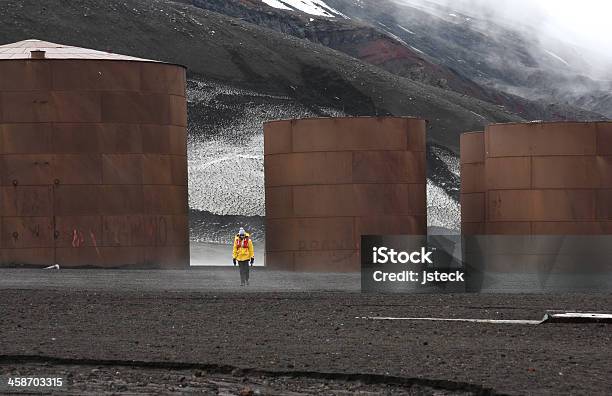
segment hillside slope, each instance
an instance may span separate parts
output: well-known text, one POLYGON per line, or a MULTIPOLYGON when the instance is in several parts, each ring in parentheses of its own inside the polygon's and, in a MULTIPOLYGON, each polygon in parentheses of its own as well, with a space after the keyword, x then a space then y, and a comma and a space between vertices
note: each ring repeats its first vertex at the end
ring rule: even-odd
MULTIPOLYGON (((561 103, 551 106, 551 102, 531 100, 502 91, 490 86, 480 85, 445 63, 445 60, 429 56, 392 32, 390 28, 370 14, 371 18, 361 19, 357 18, 351 19, 349 15, 355 15, 355 11, 349 8, 347 15, 335 11, 319 0, 316 7, 307 6, 299 0, 266 2, 259 0, 191 0, 192 5, 233 17, 332 48, 397 75, 432 86, 450 90, 497 105, 503 106, 508 110, 527 119, 557 120, 574 119, 587 119, 599 116, 583 109, 561 103)), ((363 2, 356 3, 360 8, 367 9, 363 2)), ((398 25, 404 34, 411 31, 398 25)), ((366 4, 372 6, 380 3, 370 1, 366 4)))
POLYGON ((327 4, 352 19, 380 27, 386 32, 399 38, 432 59, 481 85, 524 97, 528 99, 554 105, 558 116, 563 117, 573 107, 578 107, 612 117, 612 107, 607 105, 612 101, 612 65, 589 50, 551 36, 543 34, 536 26, 544 21, 529 19, 530 15, 525 15, 525 22, 503 20, 495 13, 484 12, 469 1, 417 0, 326 0, 327 4))

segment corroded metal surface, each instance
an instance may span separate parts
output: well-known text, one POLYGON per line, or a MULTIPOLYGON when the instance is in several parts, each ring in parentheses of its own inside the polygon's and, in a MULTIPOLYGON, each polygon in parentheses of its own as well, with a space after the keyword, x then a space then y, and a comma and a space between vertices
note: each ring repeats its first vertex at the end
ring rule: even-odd
POLYGON ((461 213, 461 223, 462 233, 466 235, 475 235, 484 233, 485 221, 485 197, 486 193, 485 178, 485 155, 484 132, 467 132, 460 135, 460 155, 461 189, 460 193, 461 213))
POLYGON ((33 43, 22 42, 22 52, 9 46, 0 47, 0 214, 0 236, 1 266, 58 264, 64 267, 141 267, 186 268, 189 264, 188 239, 185 68, 158 62, 140 62, 133 58, 59 46, 46 45, 47 56, 39 60, 19 55, 29 50, 33 43), (84 59, 69 59, 75 54, 84 59), (7 57, 10 51, 19 56, 7 57))
POLYGON ((551 123, 495 124, 488 126, 483 134, 466 133, 461 136, 462 198, 462 228, 465 235, 482 234, 609 234, 612 215, 612 122, 555 122, 551 123), (484 139, 484 152, 480 156, 481 140, 484 139))
POLYGON ((359 271, 359 248, 361 235, 376 234, 415 234, 422 235, 426 234, 425 163, 425 120, 398 117, 378 118, 358 117, 277 121, 266 123, 264 127, 265 150, 266 218, 266 264, 269 268, 299 271, 359 271))

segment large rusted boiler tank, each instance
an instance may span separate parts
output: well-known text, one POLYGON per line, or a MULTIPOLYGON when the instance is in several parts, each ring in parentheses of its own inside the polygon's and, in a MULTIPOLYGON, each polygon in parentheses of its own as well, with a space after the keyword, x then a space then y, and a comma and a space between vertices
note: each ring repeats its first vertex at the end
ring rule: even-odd
POLYGON ((275 121, 264 125, 265 149, 266 229, 266 266, 275 269, 295 271, 359 271, 360 235, 426 234, 426 200, 425 121, 413 118, 391 117, 372 118, 366 117, 348 118, 321 118, 275 121))
POLYGON ((535 292, 543 290, 576 291, 609 290, 605 283, 612 272, 608 259, 612 253, 612 128, 612 122, 537 122, 531 123, 493 124, 486 127, 484 133, 465 133, 461 137, 462 194, 462 232, 464 239, 464 260, 473 273, 478 275, 469 287, 474 291, 485 289, 500 291, 502 287, 518 287, 521 292, 535 292))
POLYGON ((55 264, 69 267, 187 268, 189 264, 187 183, 185 69, 181 66, 35 40, 28 40, 0 46, 0 153, 1 159, 0 230, 0 266, 39 266, 55 264))
POLYGON ((487 127, 484 133, 463 133, 461 138, 462 190, 462 222, 463 232, 468 234, 529 235, 561 235, 612 234, 612 122, 548 122, 541 123, 492 124, 487 127))

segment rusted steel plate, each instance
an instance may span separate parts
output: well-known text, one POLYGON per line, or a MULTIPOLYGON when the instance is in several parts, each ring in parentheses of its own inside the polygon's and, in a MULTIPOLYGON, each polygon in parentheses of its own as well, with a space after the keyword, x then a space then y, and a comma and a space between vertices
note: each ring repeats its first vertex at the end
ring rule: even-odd
POLYGON ((155 234, 146 232, 145 227, 144 215, 135 214, 133 215, 107 216, 107 215, 101 216, 102 226, 102 239, 101 244, 104 246, 153 246, 155 242, 155 234))
POLYGON ((2 108, 2 122, 7 123, 18 123, 22 122, 26 123, 47 122, 51 122, 55 121, 55 114, 51 95, 49 91, 12 91, 10 92, 0 92, 0 108, 2 108))
POLYGON ((136 185, 85 185, 81 186, 75 185, 60 185, 54 187, 54 201, 55 205, 54 210, 56 215, 60 216, 99 215, 103 214, 112 215, 124 215, 143 212, 143 195, 142 186, 136 185))
POLYGON ((101 106, 100 108, 101 98, 100 93, 96 92, 78 92, 74 91, 68 92, 61 92, 55 91, 51 93, 52 104, 54 111, 53 122, 78 122, 93 123, 101 121, 101 106))
MULTIPOLYGON (((142 213, 145 207, 143 193, 143 187, 139 185, 104 185, 99 188, 99 200, 100 214, 115 215, 127 215, 137 213, 142 213)), ((171 200, 167 204, 172 205, 171 200)))
POLYGON ((403 234, 422 235, 426 235, 427 231, 427 220, 425 215, 418 216, 381 215, 383 216, 363 216, 355 218, 355 245, 360 246, 360 235, 398 235, 403 234))
POLYGON ((51 124, 39 123, 33 124, 0 124, 0 130, 2 138, 0 145, 3 154, 21 154, 48 153, 52 152, 52 144, 53 140, 51 124))
POLYGON ((480 235, 484 235, 487 233, 486 230, 485 223, 483 222, 476 223, 462 222, 461 225, 461 234, 465 236, 480 235))
POLYGON ((169 93, 174 95, 185 96, 186 77, 184 68, 179 68, 173 65, 169 65, 150 63, 142 63, 140 66, 140 80, 141 84, 140 89, 144 92, 152 92, 169 93))
POLYGON ((54 246, 54 229, 52 217, 2 217, 2 237, 1 246, 4 248, 41 248, 54 246))
POLYGON ((488 125, 485 132, 486 156, 490 157, 556 155, 594 155, 596 151, 597 126, 592 123, 556 122, 554 123, 499 124, 488 125))
POLYGON ((32 90, 43 91, 51 90, 51 71, 50 64, 46 62, 38 62, 32 61, 28 62, 18 61, 2 61, 0 64, 0 76, 10 76, 10 78, 0 78, 0 91, 28 91, 32 90))
POLYGON ((265 256, 265 263, 266 267, 276 270, 287 271, 295 271, 294 258, 294 253, 289 251, 280 252, 278 251, 266 251, 265 256))
POLYGON ((165 216, 154 216, 154 219, 157 223, 158 234, 157 243, 160 246, 189 246, 189 217, 187 213, 179 215, 165 216), (165 229, 165 234, 162 239, 162 233, 165 229))
POLYGON ((292 153, 292 134, 291 121, 272 121, 264 124, 264 155, 287 153, 292 153))
POLYGON ((266 219, 290 217, 294 217, 293 204, 293 194, 292 187, 266 187, 265 191, 266 209, 266 219))
POLYGON ((268 186, 324 184, 352 183, 352 174, 353 161, 351 152, 320 152, 316 153, 301 153, 270 155, 265 157, 265 178, 268 186))
POLYGON ((142 184, 143 180, 143 158, 142 154, 102 154, 102 176, 104 184, 142 184))
POLYGON ((177 126, 168 126, 169 140, 169 153, 180 156, 187 156, 187 137, 186 128, 177 126))
POLYGON ((72 61, 64 61, 60 63, 48 62, 52 65, 53 89, 60 91, 75 91, 80 90, 103 91, 111 90, 126 91, 140 91, 141 87, 141 83, 140 68, 130 62, 116 61, 97 61, 93 60, 88 62, 72 61))
POLYGON ((170 155, 150 154, 143 154, 142 170, 142 180, 143 184, 173 184, 172 163, 172 159, 170 155))
POLYGON ((485 168, 485 172, 486 178, 485 182, 487 190, 506 189, 529 189, 531 186, 531 157, 507 157, 505 158, 487 158, 485 168))
POLYGON ((355 272, 360 270, 359 253, 357 250, 328 250, 324 251, 308 251, 294 252, 294 271, 313 272, 355 272))
POLYGON ((599 220, 612 220, 612 189, 602 189, 596 191, 596 218, 599 220))
POLYGON ((61 122, 100 122, 101 118, 100 109, 100 94, 95 92, 64 92, 42 91, 6 91, 0 93, 3 113, 1 118, 5 123, 61 122))
POLYGON ((103 268, 141 268, 145 267, 145 252, 146 248, 130 246, 131 247, 56 247, 56 259, 60 266, 86 268, 90 267, 103 268))
POLYGON ((460 135, 460 163, 475 163, 484 162, 485 155, 484 138, 484 132, 465 132, 460 135))
POLYGON ((487 206, 489 221, 556 221, 591 220, 595 218, 596 200, 596 193, 592 190, 499 190, 489 192, 487 206))
POLYGON ((98 215, 102 214, 100 201, 104 199, 102 195, 102 186, 85 186, 63 185, 58 185, 53 188, 53 195, 51 201, 53 204, 53 213, 58 216, 75 216, 98 215))
POLYGON ((143 186, 144 200, 144 212, 147 214, 160 214, 175 215, 184 214, 188 212, 187 201, 187 188, 184 186, 166 186, 162 185, 150 186, 143 186))
POLYGON ((28 266, 43 267, 52 265, 56 263, 55 258, 55 248, 24 248, 22 249, 0 249, 0 267, 13 267, 28 266))
POLYGON ((461 194, 460 198, 461 200, 461 221, 466 223, 471 222, 481 223, 485 221, 485 193, 472 193, 468 194, 461 194))
POLYGON ((49 154, 15 154, 13 155, 4 155, 0 158, 0 162, 2 171, 2 185, 6 186, 33 185, 51 185, 54 179, 53 164, 53 155, 49 154))
POLYGON ((98 153, 102 152, 101 131, 103 130, 103 126, 99 124, 70 124, 54 123, 52 131, 52 137, 51 150, 55 153, 83 154, 90 153, 98 153))
POLYGON ((103 232, 101 244, 104 246, 188 246, 189 241, 188 230, 188 214, 181 215, 136 215, 114 216, 102 216, 102 224, 103 232))
POLYGON ((485 228, 486 234, 498 234, 503 235, 507 234, 514 235, 528 235, 532 233, 531 222, 487 222, 485 228))
MULTIPOLYGON (((552 156, 550 157, 533 157, 533 188, 599 188, 601 183, 600 172, 595 156, 552 156)), ((612 168, 607 161, 601 161, 601 170, 612 178, 612 168)))
POLYGON ((170 119, 168 123, 170 125, 186 127, 187 125, 187 102, 185 96, 179 96, 173 95, 168 98, 170 102, 170 113, 169 117, 170 119))
POLYGON ((142 136, 142 153, 168 154, 171 153, 170 135, 173 131, 172 127, 159 125, 141 125, 140 129, 142 136))
POLYGON ((118 153, 143 153, 143 136, 141 131, 141 127, 137 124, 101 124, 97 126, 99 132, 101 148, 101 152, 109 154, 118 153))
POLYGON ((53 205, 53 196, 52 187, 48 186, 6 186, 0 188, 2 195, 0 199, 1 210, 2 216, 54 216, 53 205))
POLYGON ((102 220, 101 216, 56 216, 55 221, 55 242, 57 247, 73 247, 73 248, 102 246, 103 241, 102 226, 102 220))
POLYGON ((408 134, 413 133, 418 135, 418 142, 425 131, 425 123, 416 126, 412 125, 413 130, 408 130, 408 122, 401 118, 357 118, 306 119, 297 121, 292 124, 292 147, 294 152, 323 151, 383 150, 406 150, 408 146, 408 134))
POLYGON ((293 186, 293 204, 295 215, 299 217, 350 216, 383 215, 393 213, 400 215, 425 215, 425 185, 409 184, 349 184, 346 185, 293 186))
POLYGON ((483 162, 481 163, 467 163, 461 164, 461 193, 467 193, 482 192, 486 191, 485 170, 485 166, 483 162))
POLYGON ((147 268, 159 268, 163 269, 168 268, 189 268, 189 249, 181 246, 166 246, 160 247, 144 248, 145 261, 144 263, 147 268))
POLYGON ((269 238, 266 243, 266 248, 270 251, 280 250, 288 251, 321 250, 352 249, 356 248, 354 235, 354 222, 353 218, 347 217, 341 218, 277 219, 270 219, 267 223, 266 233, 269 238))
POLYGON ((187 157, 183 156, 171 155, 171 168, 172 180, 171 184, 187 186, 188 182, 188 176, 187 157))
POLYGON ((145 234, 147 238, 147 244, 155 246, 186 246, 188 243, 188 235, 187 230, 188 222, 187 215, 174 215, 170 216, 154 215, 146 215, 142 217, 145 234))
POLYGON ((352 183, 422 183, 426 176, 426 165, 425 152, 395 151, 354 151, 353 156, 352 183))
POLYGON ((533 234, 546 235, 587 235, 608 234, 612 233, 612 222, 608 221, 574 221, 570 222, 532 222, 532 230, 533 234))
POLYGON ((601 122, 596 124, 597 133, 596 137, 597 141, 597 155, 612 155, 612 122, 601 122))
POLYGON ((59 154, 53 156, 53 183, 66 184, 102 184, 102 158, 100 154, 59 154))
POLYGON ((104 92, 101 94, 102 100, 101 112, 102 114, 102 122, 109 123, 135 123, 165 125, 171 125, 186 126, 186 115, 185 98, 161 94, 148 94, 136 92, 104 92))
POLYGON ((403 122, 405 125, 408 132, 408 137, 407 135, 408 143, 406 150, 414 152, 426 152, 426 134, 427 122, 424 120, 416 118, 404 118, 403 122))

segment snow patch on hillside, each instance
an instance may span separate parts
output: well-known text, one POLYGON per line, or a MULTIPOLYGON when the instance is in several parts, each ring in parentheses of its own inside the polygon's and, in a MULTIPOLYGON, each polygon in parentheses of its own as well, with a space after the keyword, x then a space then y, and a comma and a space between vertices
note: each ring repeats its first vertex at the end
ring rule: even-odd
POLYGON ((287 97, 263 94, 253 91, 234 88, 217 82, 189 79, 187 89, 190 122, 187 147, 188 153, 189 202, 191 209, 208 212, 214 215, 264 216, 265 212, 263 140, 263 123, 274 119, 288 119, 318 116, 341 116, 346 115, 333 109, 321 108, 317 109, 307 108, 287 97))
POLYGON ((427 181, 427 223, 428 227, 443 227, 452 230, 460 230, 460 218, 461 220, 459 203, 451 198, 441 187, 437 186, 429 179, 427 181))
POLYGON ((400 25, 397 25, 399 28, 407 33, 414 35, 417 34, 411 30, 404 27, 400 25))
POLYGON ((544 52, 545 52, 552 57, 557 60, 558 60, 568 66, 570 66, 570 64, 565 60, 559 56, 552 52, 545 49, 544 48, 544 52))
POLYGON ((264 3, 274 8, 281 9, 291 10, 293 9, 287 6, 282 2, 277 0, 262 0, 264 3))
POLYGON ((332 17, 340 16, 349 19, 347 16, 329 6, 323 0, 260 0, 264 3, 274 8, 281 9, 299 11, 313 15, 325 17, 332 17))

